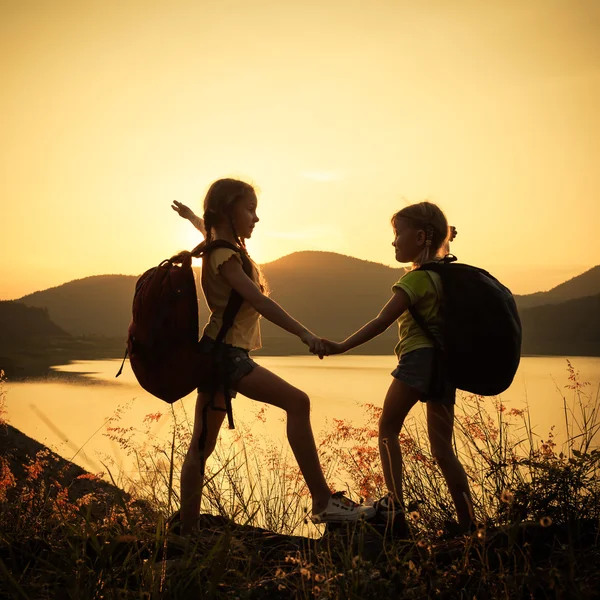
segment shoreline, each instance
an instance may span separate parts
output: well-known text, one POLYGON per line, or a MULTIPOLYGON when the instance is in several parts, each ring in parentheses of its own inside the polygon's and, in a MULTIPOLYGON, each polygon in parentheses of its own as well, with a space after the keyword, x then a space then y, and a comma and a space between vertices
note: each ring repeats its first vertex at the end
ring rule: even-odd
MULTIPOLYGON (((71 373, 61 372, 60 376, 57 376, 57 371, 52 368, 81 361, 123 360, 123 352, 118 356, 111 352, 101 353, 86 353, 76 356, 38 357, 28 357, 19 363, 0 354, 0 371, 4 371, 5 376, 11 381, 20 382, 35 380, 44 380, 55 377, 64 380, 70 378, 74 380, 79 380, 83 373, 71 373)), ((561 354, 557 353, 547 354, 522 354, 521 358, 554 358, 559 357, 567 359, 593 359, 600 358, 600 355, 578 354, 561 354)), ((263 349, 251 352, 252 356, 260 358, 285 357, 303 357, 308 355, 297 352, 275 352, 271 349, 263 349)), ((355 352, 351 351, 345 356, 384 357, 393 356, 393 353, 369 352, 355 352)))

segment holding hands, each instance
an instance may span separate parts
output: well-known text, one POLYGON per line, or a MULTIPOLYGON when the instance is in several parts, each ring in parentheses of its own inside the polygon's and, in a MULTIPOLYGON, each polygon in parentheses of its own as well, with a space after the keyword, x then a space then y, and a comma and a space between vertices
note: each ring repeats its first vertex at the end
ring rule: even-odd
POLYGON ((339 354, 344 353, 346 350, 344 346, 343 342, 337 342, 326 339, 322 339, 322 343, 325 349, 324 356, 339 354))
POLYGON ((324 340, 316 336, 311 332, 306 330, 299 335, 301 341, 308 346, 311 353, 319 356, 321 360, 326 353, 324 343, 323 345, 324 340))
POLYGON ((326 356, 344 353, 346 351, 343 342, 337 342, 329 340, 325 338, 320 338, 309 332, 304 333, 299 337, 309 348, 310 352, 316 355, 321 359, 326 356))

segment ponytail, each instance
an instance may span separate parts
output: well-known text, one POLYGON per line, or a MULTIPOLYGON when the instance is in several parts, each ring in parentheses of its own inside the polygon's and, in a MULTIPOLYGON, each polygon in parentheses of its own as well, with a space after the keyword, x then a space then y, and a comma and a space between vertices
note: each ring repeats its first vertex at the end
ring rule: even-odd
POLYGON ((191 255, 196 258, 200 257, 204 251, 206 247, 212 240, 212 231, 213 227, 214 211, 210 210, 205 210, 203 217, 205 228, 205 239, 197 246, 191 251, 191 255))

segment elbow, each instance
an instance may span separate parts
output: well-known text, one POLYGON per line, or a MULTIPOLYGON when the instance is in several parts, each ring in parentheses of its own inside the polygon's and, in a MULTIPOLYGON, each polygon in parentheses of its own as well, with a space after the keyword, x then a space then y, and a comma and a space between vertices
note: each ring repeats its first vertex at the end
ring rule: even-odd
POLYGON ((381 319, 375 319, 375 323, 376 335, 379 335, 383 333, 388 329, 391 324, 381 319))
POLYGON ((265 313, 267 313, 270 305, 270 299, 261 293, 250 299, 247 299, 248 303, 262 316, 266 316, 265 313))

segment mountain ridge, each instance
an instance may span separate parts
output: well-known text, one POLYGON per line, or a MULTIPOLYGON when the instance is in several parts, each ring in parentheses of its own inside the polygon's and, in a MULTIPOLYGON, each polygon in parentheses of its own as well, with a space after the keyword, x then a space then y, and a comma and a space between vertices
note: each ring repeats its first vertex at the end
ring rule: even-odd
MULTIPOLYGON (((319 335, 335 339, 343 339, 378 314, 391 295, 391 287, 406 271, 401 267, 394 268, 382 264, 332 252, 300 251, 260 265, 271 290, 271 296, 296 318, 319 335)), ((71 336, 98 336, 125 340, 130 319, 134 287, 139 275, 95 275, 29 294, 13 302, 44 309, 55 324, 71 336)), ((575 299, 573 295, 584 291, 583 298, 600 294, 600 265, 545 292, 515 297, 522 318, 524 331, 523 353, 544 353, 544 346, 550 352, 560 352, 560 344, 570 348, 577 347, 577 340, 569 341, 566 332, 556 336, 561 341, 558 347, 542 330, 557 331, 555 321, 571 322, 573 316, 566 314, 572 310, 582 311, 596 310, 592 300, 578 304, 563 304, 575 299), (535 308, 554 306, 555 310, 543 309, 536 317, 535 308)), ((293 354, 306 351, 300 342, 268 321, 262 319, 263 353, 293 354)), ((365 354, 389 353, 397 340, 396 328, 392 326, 384 334, 361 347, 358 352, 365 354)), ((206 323, 208 312, 201 292, 199 298, 200 324, 206 323)), ((595 347, 587 336, 580 338, 585 349, 595 347)), ((201 268, 194 267, 199 290, 201 268)), ((584 336, 581 326, 577 325, 578 335, 584 336)), ((600 331, 596 332, 592 327, 590 331, 600 338, 600 331)), ((593 315, 589 315, 589 323, 594 322, 593 315)))
POLYGON ((600 264, 578 275, 569 279, 562 283, 555 286, 549 290, 537 292, 530 294, 515 296, 518 300, 520 308, 528 308, 545 304, 554 304, 593 295, 600 290, 600 264))

